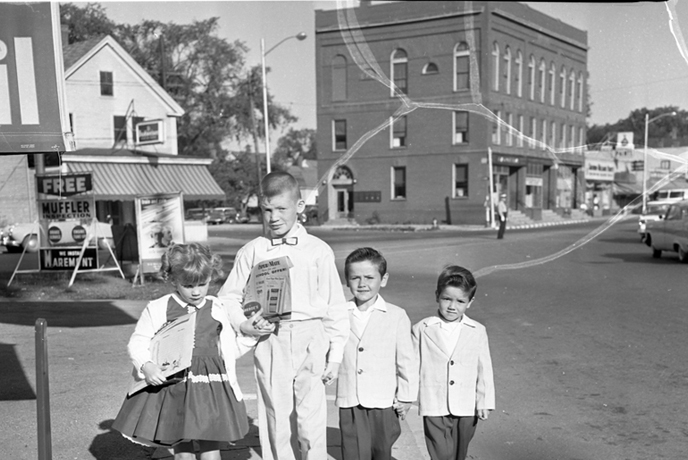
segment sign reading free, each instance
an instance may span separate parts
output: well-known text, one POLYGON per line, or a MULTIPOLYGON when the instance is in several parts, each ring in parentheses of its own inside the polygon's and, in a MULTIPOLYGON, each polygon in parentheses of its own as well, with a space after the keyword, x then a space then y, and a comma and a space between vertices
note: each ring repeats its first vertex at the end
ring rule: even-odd
POLYGON ((93 189, 92 173, 75 173, 73 174, 51 175, 37 175, 37 192, 40 194, 63 196, 71 196, 92 191, 93 189))

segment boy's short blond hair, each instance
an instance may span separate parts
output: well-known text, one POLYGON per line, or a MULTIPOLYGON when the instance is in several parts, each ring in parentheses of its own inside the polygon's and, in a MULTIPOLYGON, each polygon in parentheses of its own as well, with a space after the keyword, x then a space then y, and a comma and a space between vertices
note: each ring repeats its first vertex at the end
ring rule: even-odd
POLYGON ((261 199, 267 198, 271 198, 286 192, 290 193, 296 202, 301 199, 301 195, 299 185, 295 178, 289 173, 281 171, 275 171, 268 174, 262 179, 261 188, 261 199))

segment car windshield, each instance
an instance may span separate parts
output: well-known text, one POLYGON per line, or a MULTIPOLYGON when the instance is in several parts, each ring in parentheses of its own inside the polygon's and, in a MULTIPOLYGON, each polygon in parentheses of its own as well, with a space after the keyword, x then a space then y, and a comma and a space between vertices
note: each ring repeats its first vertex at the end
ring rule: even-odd
POLYGON ((645 215, 659 215, 663 214, 666 210, 666 205, 661 206, 648 207, 645 215))

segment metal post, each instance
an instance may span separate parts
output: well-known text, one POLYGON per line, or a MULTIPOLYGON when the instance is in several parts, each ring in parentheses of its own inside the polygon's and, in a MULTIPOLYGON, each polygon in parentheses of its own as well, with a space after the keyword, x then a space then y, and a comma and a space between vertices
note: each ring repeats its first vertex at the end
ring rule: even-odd
POLYGON ((35 321, 35 338, 36 372, 37 412, 37 422, 38 460, 52 460, 49 388, 48 355, 47 339, 46 335, 47 327, 47 323, 45 319, 40 318, 35 321))
POLYGON ((646 194, 647 172, 647 158, 648 136, 649 112, 646 112, 645 117, 644 145, 643 162, 643 168, 642 207, 642 214, 646 214, 646 205, 647 201, 646 194))
POLYGON ((271 172, 270 155, 270 146, 269 123, 268 109, 267 86, 266 72, 265 55, 265 46, 264 39, 261 37, 261 53, 262 75, 263 104, 264 114, 265 145, 266 151, 266 170, 268 174, 271 172))
POLYGON ((489 191, 489 198, 490 214, 489 212, 490 220, 490 226, 494 228, 495 219, 494 218, 494 201, 493 203, 494 195, 494 186, 492 154, 492 150, 491 147, 488 147, 488 169, 489 191))

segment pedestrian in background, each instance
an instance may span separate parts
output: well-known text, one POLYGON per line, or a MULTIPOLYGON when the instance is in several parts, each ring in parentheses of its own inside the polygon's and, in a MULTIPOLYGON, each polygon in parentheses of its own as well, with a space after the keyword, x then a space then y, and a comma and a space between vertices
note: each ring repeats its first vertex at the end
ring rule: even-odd
MULTIPOLYGON (((216 297, 207 295, 210 281, 222 276, 222 262, 220 256, 211 254, 208 247, 197 243, 172 245, 162 257, 160 272, 163 278, 173 284, 175 291, 149 303, 141 314, 128 345, 128 351, 134 366, 133 374, 137 381, 145 379, 148 386, 126 398, 112 426, 131 440, 145 445, 172 448, 175 460, 196 460, 194 441, 198 444, 201 460, 220 460, 220 443, 238 440, 244 437, 248 431, 248 419, 235 371, 235 361, 241 353, 250 350, 257 340, 247 337, 239 337, 229 320, 245 320, 243 313, 230 311, 216 297), (156 332, 168 323, 190 314, 195 314, 194 342, 190 367, 168 377, 163 374, 164 368, 153 360, 149 347, 156 332)), ((261 319, 260 327, 268 327, 267 321, 261 319)))
POLYGON ((499 228, 497 238, 502 240, 506 227, 508 209, 506 203, 507 194, 500 194, 500 199, 497 208, 498 215, 499 221, 499 228))
POLYGON ((495 392, 492 367, 486 330, 483 325, 467 317, 465 313, 474 300, 477 285, 470 271, 462 267, 452 265, 447 267, 439 274, 435 295, 439 307, 437 315, 423 319, 412 327, 414 346, 420 361, 420 378, 419 409, 423 422, 427 449, 432 460, 465 460, 469 444, 475 433, 478 420, 487 420, 490 411, 495 409, 495 392))
POLYGON ((345 260, 345 276, 347 284, 354 298, 347 303, 351 331, 339 372, 335 404, 339 409, 339 420, 343 460, 392 460, 392 447, 401 434, 400 420, 404 419, 412 402, 416 400, 418 392, 418 362, 415 355, 411 335, 411 323, 404 309, 386 302, 379 293, 381 287, 385 286, 389 277, 386 259, 374 248, 360 248, 353 251, 345 260))

